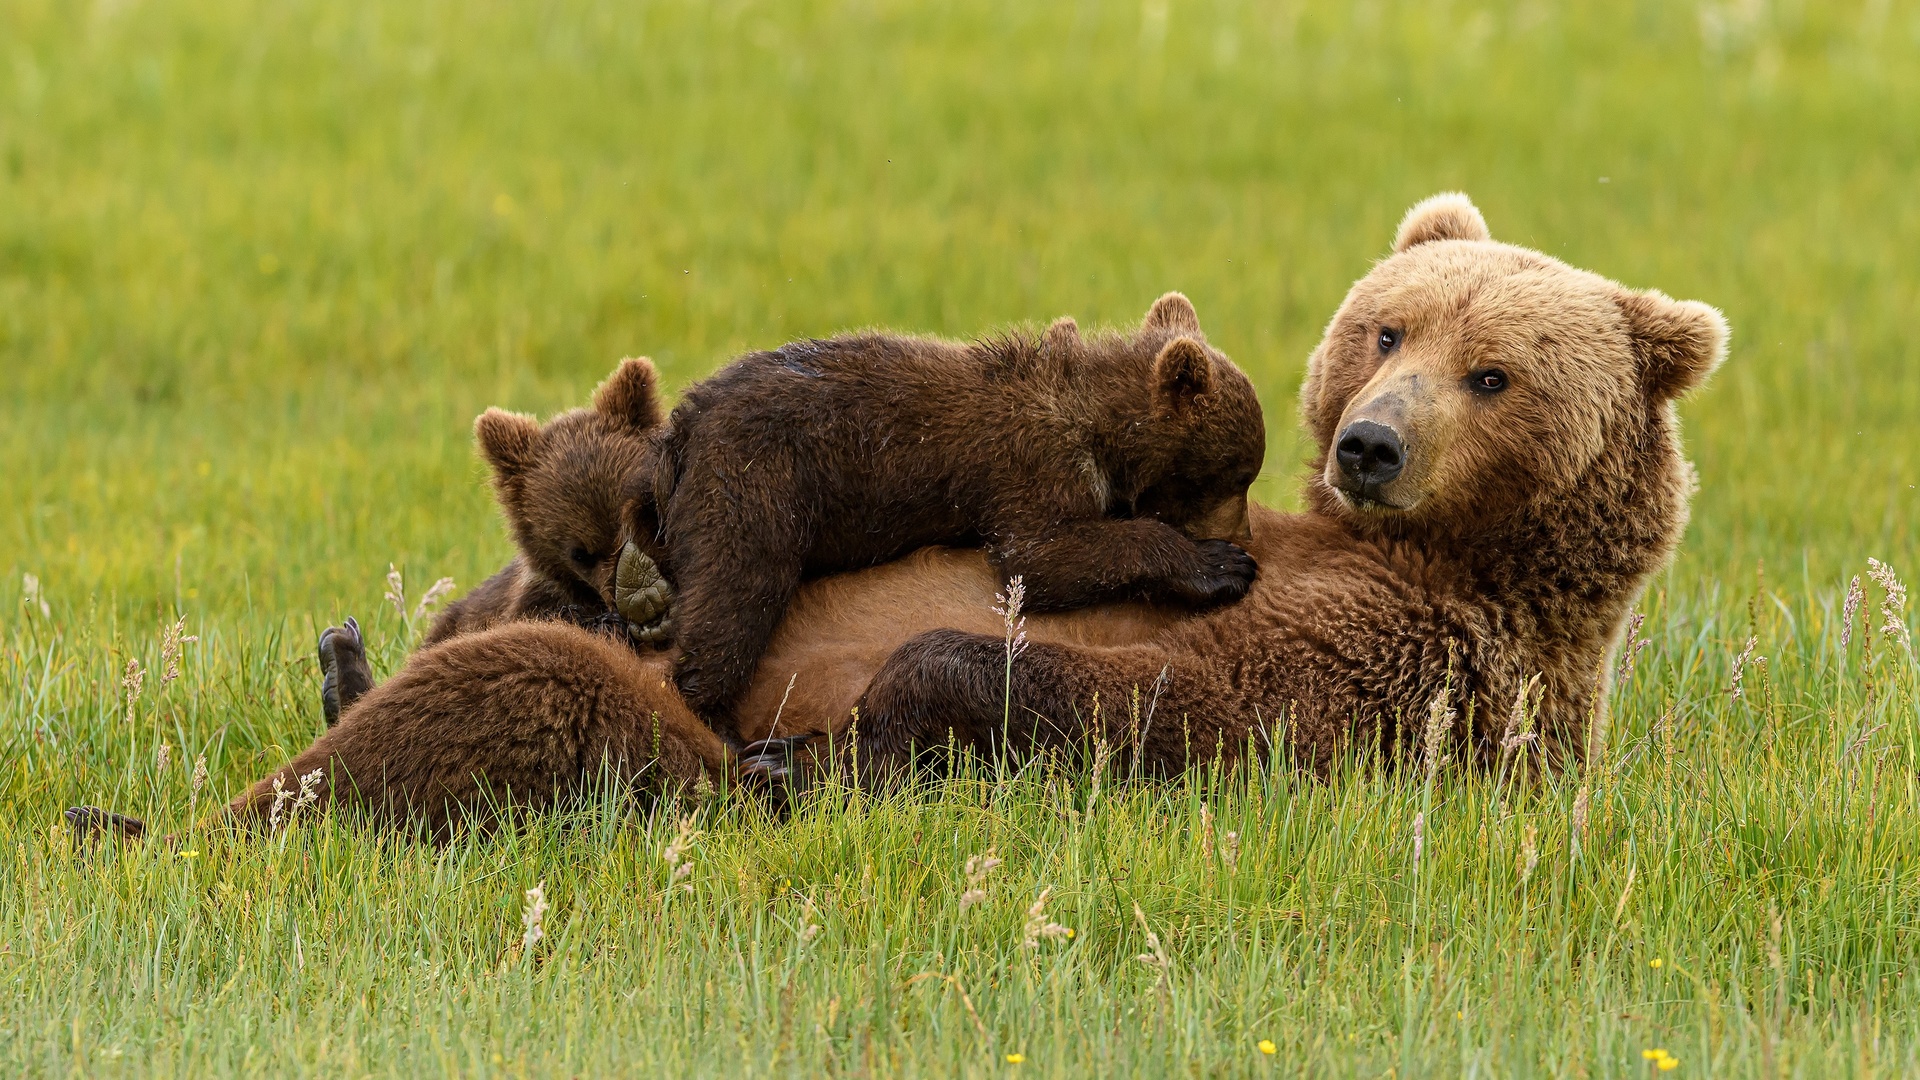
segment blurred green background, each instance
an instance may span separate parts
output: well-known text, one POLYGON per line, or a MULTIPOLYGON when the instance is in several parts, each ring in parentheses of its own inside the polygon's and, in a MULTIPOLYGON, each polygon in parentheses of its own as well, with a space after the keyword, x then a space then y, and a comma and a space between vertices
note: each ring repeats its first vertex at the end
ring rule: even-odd
POLYGON ((1680 571, 1689 582, 1768 564, 1828 574, 1869 554, 1914 564, 1920 376, 1909 329, 1920 295, 1920 8, 1871 3, 1299 4, 1150 0, 1142 4, 150 2, 0 2, 0 549, 0 596, 34 572, 55 601, 151 616, 178 604, 216 622, 245 604, 319 622, 376 602, 386 565, 472 584, 509 554, 470 448, 469 420, 491 403, 541 413, 578 403, 623 354, 651 354, 678 388, 740 350, 866 324, 967 336, 1015 321, 1131 322, 1165 288, 1191 294, 1212 337, 1256 377, 1274 433, 1262 497, 1290 505, 1303 455, 1292 412, 1304 360, 1345 290, 1385 249, 1406 206, 1442 188, 1469 191, 1498 235, 1627 282, 1722 306, 1736 330, 1730 364, 1684 413, 1704 485, 1680 571))

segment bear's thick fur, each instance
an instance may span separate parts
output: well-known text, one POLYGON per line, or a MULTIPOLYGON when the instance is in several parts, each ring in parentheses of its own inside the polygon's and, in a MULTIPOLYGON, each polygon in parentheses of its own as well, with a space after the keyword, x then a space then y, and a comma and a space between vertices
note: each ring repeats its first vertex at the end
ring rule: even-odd
MULTIPOLYGON (((1482 760, 1491 757, 1522 685, 1539 676, 1533 707, 1545 753, 1561 762, 1581 755, 1584 726, 1605 693, 1608 655, 1645 580, 1670 557, 1685 527, 1693 477, 1680 449, 1673 398, 1700 384, 1724 357, 1726 324, 1711 307, 1626 288, 1532 251, 1492 242, 1479 213, 1462 195, 1442 195, 1413 208, 1393 252, 1352 288, 1311 360, 1300 404, 1320 449, 1302 514, 1254 509, 1248 550, 1264 569, 1243 601, 1204 614, 1128 603, 1031 617, 1028 648, 1013 664, 1009 752, 1082 747, 1097 737, 1156 773, 1285 741, 1303 763, 1323 767, 1352 746, 1406 746, 1437 700, 1460 716, 1450 735, 1482 760)), ((350 768, 362 799, 439 824, 473 806, 468 777, 542 797, 568 788, 609 756, 630 776, 650 767, 686 785, 734 767, 670 687, 665 658, 639 656, 571 628, 515 623, 456 643, 399 690, 371 694, 281 777, 336 761, 350 768), (655 716, 669 751, 653 756, 655 716), (361 781, 382 772, 405 783, 361 781)), ((748 739, 845 731, 856 702, 859 780, 884 783, 910 766, 914 747, 991 746, 1002 732, 1005 653, 991 599, 1000 577, 981 552, 931 548, 884 566, 810 582, 797 592, 736 710, 748 739)), ((263 813, 270 780, 234 805, 242 820, 263 813)), ((773 769, 768 755, 746 761, 748 769, 773 769)))
MULTIPOLYGON (((519 550, 506 566, 448 606, 436 618, 421 641, 422 648, 514 620, 566 618, 583 624, 612 615, 603 595, 617 552, 609 549, 622 528, 620 505, 629 485, 650 483, 654 438, 662 420, 656 372, 650 360, 629 357, 595 390, 591 407, 569 409, 543 424, 531 417, 490 408, 475 420, 476 443, 491 469, 496 498, 519 550)), ((328 728, 374 683, 358 624, 350 619, 321 633, 317 651, 323 677, 322 709, 328 728)))
POLYGON ((476 442, 491 468, 494 491, 518 550, 512 562, 442 613, 423 640, 425 646, 511 619, 550 616, 573 606, 590 615, 606 611, 605 585, 620 550, 621 509, 631 487, 650 478, 662 412, 655 367, 646 358, 628 358, 595 390, 591 407, 570 409, 541 424, 535 418, 491 407, 475 421, 476 442))
POLYGON ((717 737, 672 700, 664 658, 641 655, 616 638, 560 621, 518 621, 453 637, 415 653, 401 670, 366 694, 299 756, 231 802, 225 814, 235 823, 256 827, 271 820, 278 791, 299 792, 301 778, 319 769, 315 810, 347 798, 379 820, 394 823, 409 817, 442 840, 463 821, 487 821, 504 805, 539 810, 580 791, 602 774, 640 789, 672 796, 706 781, 717 787, 729 777, 732 757, 717 737))
POLYGON ((1227 358, 1207 346, 1191 302, 1176 292, 1159 298, 1135 333, 1087 335, 1063 318, 1039 338, 1016 333, 969 344, 879 332, 805 341, 742 357, 684 394, 663 434, 655 499, 628 531, 643 536, 658 514, 663 569, 675 587, 676 683, 691 706, 723 730, 789 600, 804 578, 876 564, 932 543, 983 543, 1003 578, 1022 577, 1029 608, 1052 611, 1127 598, 1203 607, 1236 600, 1250 586, 1255 567, 1232 541, 1245 538, 1246 493, 1264 458, 1264 424, 1253 386, 1227 358))
POLYGON ((1006 719, 1003 643, 993 636, 942 629, 917 638, 889 658, 859 701, 858 766, 864 781, 893 776, 908 765, 912 747, 995 744, 1004 724, 1014 753, 1104 739, 1142 754, 1145 769, 1164 772, 1282 738, 1302 761, 1322 766, 1357 742, 1407 746, 1437 700, 1461 716, 1451 735, 1483 758, 1492 755, 1522 687, 1537 675, 1540 743, 1551 761, 1580 756, 1585 725, 1606 689, 1607 657, 1648 577, 1667 562, 1683 534, 1694 477, 1679 444, 1674 397, 1700 384, 1723 359, 1728 329, 1714 308, 1626 288, 1533 251, 1492 241, 1481 215, 1464 196, 1445 194, 1417 205, 1404 220, 1393 252, 1352 288, 1310 361, 1300 408, 1320 450, 1301 515, 1258 514, 1251 550, 1264 573, 1239 604, 1171 627, 1142 645, 1096 648, 1037 643, 1012 665, 1011 722, 1006 719), (1110 704, 1092 728, 1092 699, 1119 702, 1134 688, 1154 688, 1150 728, 1110 704))

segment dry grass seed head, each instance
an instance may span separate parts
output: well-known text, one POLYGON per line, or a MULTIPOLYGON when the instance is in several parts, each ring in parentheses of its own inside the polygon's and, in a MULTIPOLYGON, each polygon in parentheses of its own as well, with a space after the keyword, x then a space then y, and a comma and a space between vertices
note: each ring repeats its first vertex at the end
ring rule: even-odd
POLYGON ((1531 730, 1533 717, 1529 700, 1539 684, 1541 676, 1537 673, 1524 681, 1515 698, 1514 704, 1500 742, 1500 752, 1504 754, 1525 746, 1537 739, 1537 734, 1531 730))
POLYGON ((1430 703, 1422 740, 1422 752, 1425 759, 1427 784, 1431 786, 1440 770, 1450 759, 1451 738, 1457 714, 1450 704, 1451 688, 1450 683, 1438 690, 1430 703))
POLYGON ((683 882, 693 871, 694 861, 689 854, 699 833, 694 827, 693 815, 685 815, 680 819, 675 835, 662 850, 662 857, 669 867, 669 885, 679 883, 686 892, 692 892, 692 884, 683 882))
POLYGON ((1847 591, 1843 605, 1841 635, 1841 645, 1843 650, 1850 646, 1854 627, 1854 622, 1864 598, 1864 591, 1860 577, 1856 574, 1852 578, 1847 591))
POLYGON ((530 953, 532 949, 544 936, 544 917, 549 907, 544 896, 544 882, 542 881, 524 892, 525 903, 523 910, 523 933, 522 944, 523 954, 530 953))
POLYGON ((1036 900, 1029 908, 1023 934, 1022 948, 1037 951, 1042 940, 1064 940, 1072 937, 1074 930, 1047 918, 1045 906, 1051 891, 1050 886, 1043 889, 1036 900))
POLYGON ((1904 611, 1907 601, 1907 589, 1888 564, 1869 558, 1868 563, 1870 576, 1883 589, 1881 630, 1889 639, 1898 641, 1911 659, 1914 655, 1910 628, 1907 624, 1904 611))
POLYGON ((135 706, 142 696, 144 681, 144 671, 136 658, 129 658, 121 683, 124 689, 126 698, 126 719, 129 724, 133 721, 135 706))
POLYGON ((960 911, 985 901, 987 895, 986 886, 988 876, 992 870, 1002 864, 1003 860, 997 858, 992 848, 984 853, 971 856, 965 865, 964 872, 967 887, 963 892, 959 901, 960 911))
POLYGON ((394 564, 390 563, 389 570, 386 576, 386 589, 384 597, 394 608, 398 616, 404 621, 408 618, 403 577, 394 564))
POLYGON ((1014 575, 1009 579, 1004 592, 996 592, 992 610, 1002 618, 1004 630, 1004 647, 1009 662, 1018 657, 1026 648, 1028 643, 1025 631, 1025 618, 1023 614, 1025 591, 1023 575, 1014 575))
POLYGON ((1743 680, 1748 664, 1763 664, 1767 659, 1763 656, 1755 656, 1754 652, 1757 642, 1757 637, 1749 636, 1741 653, 1735 658, 1729 690, 1732 700, 1741 700, 1744 696, 1743 680))
POLYGON ((1652 644, 1649 640, 1639 636, 1646 618, 1645 613, 1635 612, 1629 618, 1627 636, 1622 648, 1615 679, 1616 688, 1623 688, 1631 679, 1641 653, 1652 644))
POLYGON ((424 617, 426 613, 444 597, 456 588, 455 580, 451 577, 443 576, 434 582, 416 604, 413 611, 413 620, 417 621, 424 617))
POLYGON ((182 614, 172 626, 163 631, 161 650, 162 669, 161 684, 163 690, 180 676, 179 662, 182 656, 184 643, 199 641, 197 635, 184 635, 186 616, 182 614))

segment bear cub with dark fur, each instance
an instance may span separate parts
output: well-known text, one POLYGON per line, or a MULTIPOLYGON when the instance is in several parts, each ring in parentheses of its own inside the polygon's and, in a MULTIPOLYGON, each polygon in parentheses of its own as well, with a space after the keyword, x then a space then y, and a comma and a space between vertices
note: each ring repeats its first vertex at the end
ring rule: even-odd
MULTIPOLYGON (((514 620, 554 619, 590 625, 612 616, 605 596, 620 546, 621 506, 633 483, 651 484, 654 439, 663 420, 656 369, 646 358, 627 358, 594 392, 591 406, 564 411, 543 424, 533 417, 490 408, 475 421, 476 443, 491 469, 494 493, 519 552, 505 567, 443 610, 422 639, 422 648, 514 620)), ((323 678, 323 711, 328 727, 374 683, 357 622, 350 620, 321 634, 318 649, 323 678)), ((627 605, 641 625, 665 609, 664 589, 657 588, 627 605)), ((643 629, 635 635, 648 642, 659 635, 643 629)))
POLYGON ((804 578, 876 564, 936 542, 984 545, 1004 581, 1022 577, 1028 610, 1057 610, 1125 598, 1206 608, 1239 599, 1254 581, 1255 563, 1234 541, 1248 537, 1246 493, 1265 456, 1264 421, 1253 387, 1237 366, 1207 344, 1192 304, 1177 292, 1157 300, 1136 332, 1082 335, 1071 319, 1059 320, 1041 336, 1013 335, 967 344, 874 331, 800 342, 745 356, 686 392, 661 439, 654 492, 629 504, 627 530, 673 581, 678 687, 692 709, 731 736, 730 706, 737 700, 795 590, 804 578))

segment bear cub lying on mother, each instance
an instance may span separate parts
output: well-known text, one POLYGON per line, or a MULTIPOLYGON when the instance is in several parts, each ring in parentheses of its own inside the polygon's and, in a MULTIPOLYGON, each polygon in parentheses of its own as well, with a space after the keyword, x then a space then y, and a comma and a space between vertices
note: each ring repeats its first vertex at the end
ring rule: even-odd
POLYGON ((801 342, 743 357, 687 391, 661 437, 652 495, 629 504, 628 532, 675 585, 676 683, 690 706, 725 736, 736 734, 731 713, 802 579, 881 563, 930 544, 984 545, 1003 579, 1022 577, 1028 610, 1060 610, 1125 599, 1205 608, 1241 598, 1255 577, 1255 563, 1237 544, 1249 536, 1246 496, 1265 456, 1264 420, 1252 383, 1226 357, 1207 345, 1192 304, 1177 292, 1157 300, 1135 333, 1082 335, 1071 319, 1060 319, 1040 338, 1016 333, 972 343, 872 332, 801 342))

